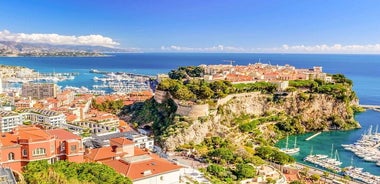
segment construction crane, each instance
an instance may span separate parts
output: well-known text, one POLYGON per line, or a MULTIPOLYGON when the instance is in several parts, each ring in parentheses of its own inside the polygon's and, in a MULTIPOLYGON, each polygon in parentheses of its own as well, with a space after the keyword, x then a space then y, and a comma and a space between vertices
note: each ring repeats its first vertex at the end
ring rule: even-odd
POLYGON ((235 61, 233 60, 222 60, 225 62, 229 62, 231 66, 232 66, 235 61))

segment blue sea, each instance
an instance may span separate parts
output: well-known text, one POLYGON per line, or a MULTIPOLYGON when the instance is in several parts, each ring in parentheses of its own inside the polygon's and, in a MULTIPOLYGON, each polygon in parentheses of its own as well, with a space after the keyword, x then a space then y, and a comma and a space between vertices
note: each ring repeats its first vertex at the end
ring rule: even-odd
MULTIPOLYGON (((228 64, 227 60, 234 60, 236 65, 244 65, 257 62, 268 63, 275 65, 282 65, 289 64, 299 68, 311 68, 314 66, 322 66, 324 71, 328 73, 342 73, 354 81, 354 88, 360 100, 360 104, 380 105, 380 55, 340 55, 336 54, 332 55, 312 54, 247 54, 215 53, 204 53, 200 54, 192 53, 132 53, 130 54, 115 54, 105 57, 0 57, 0 64, 22 66, 28 67, 40 72, 79 72, 80 74, 75 80, 57 83, 63 87, 67 85, 81 87, 79 86, 91 87, 93 83, 92 78, 98 74, 89 73, 89 69, 95 69, 107 71, 113 71, 138 73, 142 74, 155 75, 159 73, 166 73, 180 66, 190 65, 211 64, 228 64)), ((296 157, 297 160, 301 161, 303 157, 309 153, 312 145, 315 153, 320 153, 329 154, 332 142, 338 150, 344 166, 350 165, 352 156, 354 159, 354 165, 365 168, 365 170, 380 176, 380 168, 373 163, 365 162, 355 156, 350 152, 344 150, 340 145, 355 142, 366 129, 371 125, 376 126, 380 120, 380 112, 368 111, 363 113, 356 115, 356 119, 361 123, 362 129, 340 132, 327 132, 320 135, 309 141, 303 141, 309 134, 299 136, 298 141, 301 151, 296 157)), ((285 141, 280 141, 279 145, 282 146, 285 141)), ((288 140, 292 140, 291 136, 288 140)))

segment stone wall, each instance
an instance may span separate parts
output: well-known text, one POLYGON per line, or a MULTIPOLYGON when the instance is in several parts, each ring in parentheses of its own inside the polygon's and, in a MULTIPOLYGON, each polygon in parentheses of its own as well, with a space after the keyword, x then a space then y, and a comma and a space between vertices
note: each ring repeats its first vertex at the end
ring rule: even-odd
POLYGON ((187 116, 192 118, 196 118, 209 115, 209 105, 207 104, 200 104, 202 105, 194 104, 185 104, 189 102, 181 102, 177 100, 174 100, 177 106, 177 109, 176 114, 183 116, 187 116))
POLYGON ((154 98, 156 102, 161 104, 163 102, 168 99, 168 92, 159 90, 156 90, 154 96, 154 98))

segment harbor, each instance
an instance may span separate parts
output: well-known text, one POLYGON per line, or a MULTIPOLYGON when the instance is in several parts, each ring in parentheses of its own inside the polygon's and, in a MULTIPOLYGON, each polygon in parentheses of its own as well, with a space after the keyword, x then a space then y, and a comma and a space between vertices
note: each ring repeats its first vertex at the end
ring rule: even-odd
POLYGON ((380 133, 378 133, 378 125, 376 125, 376 130, 373 130, 371 125, 368 130, 367 133, 362 135, 361 139, 352 144, 342 144, 343 148, 345 149, 353 152, 357 157, 361 158, 366 161, 371 162, 375 162, 377 166, 379 166, 380 168, 380 152, 379 148, 380 144, 380 133))
POLYGON ((121 72, 110 72, 100 71, 96 70, 95 72, 92 68, 89 73, 94 73, 101 74, 100 78, 97 76, 93 77, 94 85, 92 85, 92 89, 95 90, 102 90, 114 93, 126 93, 144 91, 150 91, 151 89, 150 84, 151 86, 150 82, 152 78, 151 76, 121 72))
POLYGON ((304 161, 314 164, 325 169, 333 171, 338 173, 342 171, 340 165, 342 165, 342 163, 340 160, 338 150, 335 150, 334 152, 334 146, 332 143, 330 157, 328 155, 320 154, 313 154, 313 147, 311 150, 309 155, 304 158, 304 161))
MULTIPOLYGON (((311 150, 313 155, 326 155, 331 158, 331 148, 333 143, 334 145, 334 153, 337 152, 342 163, 339 167, 344 168, 352 166, 356 168, 362 168, 363 173, 367 174, 369 173, 376 176, 380 176, 380 167, 376 165, 376 162, 369 162, 355 155, 352 151, 344 149, 343 144, 353 144, 362 138, 362 135, 368 133, 368 130, 371 126, 376 127, 374 120, 380 119, 380 113, 376 111, 371 110, 367 110, 367 111, 356 115, 355 119, 361 123, 362 128, 353 130, 345 131, 335 131, 323 132, 319 134, 319 135, 308 141, 305 139, 315 134, 313 133, 309 133, 298 135, 296 135, 297 139, 297 145, 300 149, 299 153, 292 156, 300 163, 308 165, 316 168, 316 164, 303 160, 310 154, 311 150)), ((286 138, 275 144, 280 148, 284 148, 286 143, 286 138)), ((288 136, 288 144, 290 145, 294 144, 295 136, 288 136)), ((329 170, 320 166, 317 167, 327 170, 329 170)), ((376 128, 373 128, 374 133, 376 128)))

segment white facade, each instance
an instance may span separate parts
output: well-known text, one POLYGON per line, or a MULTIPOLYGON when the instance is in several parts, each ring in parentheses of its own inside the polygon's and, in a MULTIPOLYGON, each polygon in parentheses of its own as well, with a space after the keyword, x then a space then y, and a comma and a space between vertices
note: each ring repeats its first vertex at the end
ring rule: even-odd
POLYGON ((175 171, 174 171, 166 173, 153 176, 149 177, 149 175, 146 176, 147 178, 137 180, 133 180, 133 184, 178 184, 180 183, 181 171, 179 170, 175 171))
POLYGON ((18 114, 12 112, 6 111, 0 111, 0 124, 1 132, 9 132, 13 129, 22 124, 22 116, 18 114))
POLYGON ((144 135, 138 134, 130 134, 126 136, 126 137, 134 142, 136 147, 138 147, 142 149, 146 148, 150 150, 153 150, 154 142, 153 138, 150 138, 144 135))
POLYGON ((59 113, 54 111, 37 109, 30 109, 26 110, 22 113, 21 114, 24 120, 29 120, 34 124, 48 124, 56 127, 60 127, 63 125, 62 124, 66 123, 66 117, 63 113, 59 113))

